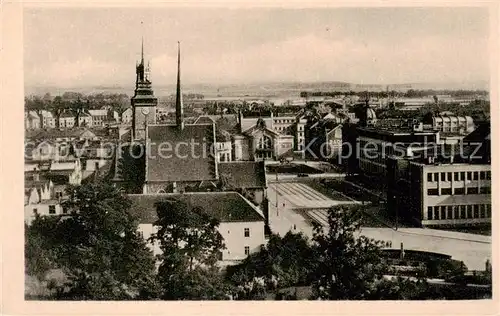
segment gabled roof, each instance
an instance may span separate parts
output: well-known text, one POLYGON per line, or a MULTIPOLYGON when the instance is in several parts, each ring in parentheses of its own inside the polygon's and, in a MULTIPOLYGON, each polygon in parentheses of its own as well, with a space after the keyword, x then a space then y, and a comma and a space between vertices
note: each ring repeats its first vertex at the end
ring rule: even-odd
POLYGON ((265 171, 265 167, 264 162, 242 161, 237 162, 222 162, 218 164, 219 170, 219 176, 224 174, 229 175, 228 179, 228 183, 230 187, 237 188, 262 188, 266 187, 265 171))
POLYGON ((168 182, 179 181, 190 181, 213 180, 217 178, 215 160, 211 151, 215 133, 213 124, 200 124, 192 125, 186 124, 182 130, 175 125, 152 125, 148 126, 148 141, 151 153, 147 158, 146 175, 147 181, 164 181, 168 182), (162 142, 162 155, 158 152, 162 142), (165 148, 170 148, 170 151, 165 152, 165 148))
POLYGON ((211 118, 208 116, 202 116, 204 115, 200 116, 194 121, 194 124, 212 124, 216 122, 211 118))
POLYGON ((197 192, 195 193, 169 194, 131 194, 127 196, 133 201, 129 212, 139 218, 139 222, 143 224, 153 224, 157 219, 156 203, 163 201, 176 200, 186 203, 189 207, 196 208, 200 208, 207 214, 221 222, 260 222, 265 220, 252 204, 237 192, 197 192))

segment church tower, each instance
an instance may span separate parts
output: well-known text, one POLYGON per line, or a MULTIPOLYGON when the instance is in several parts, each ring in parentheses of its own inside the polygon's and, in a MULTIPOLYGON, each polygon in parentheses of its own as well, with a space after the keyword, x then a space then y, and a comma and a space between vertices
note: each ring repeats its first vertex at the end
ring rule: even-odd
POLYGON ((131 103, 133 112, 132 123, 132 127, 133 139, 140 140, 145 139, 145 130, 147 124, 156 124, 156 108, 158 103, 158 99, 154 95, 151 85, 149 63, 146 67, 144 60, 144 50, 143 39, 141 45, 141 60, 136 66, 136 85, 134 95, 131 99, 131 103))

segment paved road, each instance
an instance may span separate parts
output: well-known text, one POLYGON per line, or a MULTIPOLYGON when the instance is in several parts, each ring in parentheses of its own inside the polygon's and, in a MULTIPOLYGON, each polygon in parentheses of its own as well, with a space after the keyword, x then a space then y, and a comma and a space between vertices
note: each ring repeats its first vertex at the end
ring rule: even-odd
MULTIPOLYGON (((377 240, 390 241, 393 247, 399 249, 401 241, 406 249, 436 252, 451 255, 454 259, 463 261, 470 270, 484 270, 487 258, 491 261, 492 253, 491 237, 473 234, 420 228, 402 228, 396 231, 390 228, 361 227, 360 234, 377 240)), ((300 231, 310 238, 312 237, 312 219, 326 226, 326 209, 331 206, 347 202, 343 201, 335 201, 306 185, 301 183, 270 183, 268 190, 268 197, 270 201, 270 221, 271 229, 280 234, 285 234, 290 230, 300 231), (306 209, 311 208, 310 215, 303 216, 294 209, 306 209), (278 200, 276 205, 276 196, 278 200), (278 214, 280 216, 271 216, 278 214)))

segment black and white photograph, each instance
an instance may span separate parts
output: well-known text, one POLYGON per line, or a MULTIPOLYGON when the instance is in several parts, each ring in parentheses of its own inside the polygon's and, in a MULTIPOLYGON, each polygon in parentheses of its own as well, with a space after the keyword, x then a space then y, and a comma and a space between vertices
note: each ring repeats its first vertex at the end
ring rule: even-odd
POLYGON ((492 158, 490 102, 492 83, 491 8, 486 6, 396 7, 231 7, 161 6, 65 7, 23 6, 24 150, 24 301, 397 301, 492 300, 493 251, 492 228, 492 158))

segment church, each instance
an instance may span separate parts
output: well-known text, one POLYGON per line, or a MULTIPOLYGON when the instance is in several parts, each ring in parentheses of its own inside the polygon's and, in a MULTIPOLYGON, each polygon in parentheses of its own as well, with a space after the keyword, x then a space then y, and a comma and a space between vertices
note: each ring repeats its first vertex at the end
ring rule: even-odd
POLYGON ((138 194, 176 193, 189 192, 201 192, 226 190, 228 186, 233 190, 243 190, 249 193, 249 198, 257 204, 262 202, 264 191, 266 186, 264 164, 255 161, 237 162, 221 162, 217 152, 218 148, 216 126, 212 120, 198 120, 191 124, 186 123, 183 112, 183 105, 181 84, 180 51, 180 44, 178 44, 177 59, 177 80, 176 89, 175 124, 157 124, 156 117, 158 100, 154 95, 150 78, 150 68, 145 66, 144 51, 141 47, 141 60, 136 66, 136 74, 135 93, 131 99, 132 111, 132 126, 127 130, 123 129, 120 133, 120 144, 117 149, 114 167, 114 183, 126 193, 138 194), (247 181, 233 181, 237 179, 244 179, 247 181))

